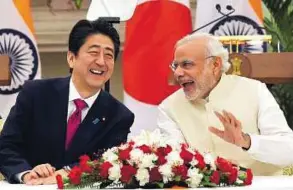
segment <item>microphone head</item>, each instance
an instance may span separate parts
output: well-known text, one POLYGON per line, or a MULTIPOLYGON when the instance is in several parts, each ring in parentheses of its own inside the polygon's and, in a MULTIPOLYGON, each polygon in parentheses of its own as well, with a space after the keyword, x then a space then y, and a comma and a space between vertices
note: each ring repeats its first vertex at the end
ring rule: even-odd
POLYGON ((216 8, 218 12, 219 10, 220 12, 221 8, 220 4, 216 4, 215 8, 216 8))
POLYGON ((228 10, 233 10, 233 7, 231 5, 227 5, 226 8, 228 10))

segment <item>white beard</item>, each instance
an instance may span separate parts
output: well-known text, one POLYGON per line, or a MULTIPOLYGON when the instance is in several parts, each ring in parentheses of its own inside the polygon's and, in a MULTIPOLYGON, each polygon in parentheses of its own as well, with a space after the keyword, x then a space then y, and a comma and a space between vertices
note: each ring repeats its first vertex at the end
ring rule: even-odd
POLYGON ((186 98, 190 101, 194 101, 201 98, 205 98, 206 97, 202 97, 206 94, 210 94, 208 93, 212 90, 213 86, 216 82, 215 78, 212 75, 212 73, 210 73, 206 65, 203 70, 202 75, 201 75, 196 83, 196 89, 194 92, 187 94, 185 93, 186 98))

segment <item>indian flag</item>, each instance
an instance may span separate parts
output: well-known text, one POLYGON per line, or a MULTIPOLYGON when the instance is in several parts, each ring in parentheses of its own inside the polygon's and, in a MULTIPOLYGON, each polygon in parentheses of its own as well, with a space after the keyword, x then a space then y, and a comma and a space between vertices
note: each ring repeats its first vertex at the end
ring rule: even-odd
MULTIPOLYGON (((261 0, 198 0, 197 3, 195 25, 194 29, 197 29, 209 23, 210 22, 219 18, 219 20, 198 31, 200 32, 207 32, 217 36, 245 35, 263 35, 265 31, 262 29, 263 23, 263 16, 261 0), (234 10, 232 9, 236 10, 232 14, 228 16, 223 16, 234 10)), ((250 52, 258 52, 263 51, 261 45, 250 44, 245 51, 250 52)))
POLYGON ((0 0, 0 10, 2 15, 0 18, 0 55, 7 55, 9 59, 11 82, 10 86, 0 86, 0 115, 2 118, 6 118, 11 108, 15 103, 16 98, 18 93, 21 89, 23 84, 28 80, 32 80, 41 77, 40 71, 41 71, 40 63, 37 46, 34 35, 33 23, 31 14, 30 5, 30 0, 0 0))

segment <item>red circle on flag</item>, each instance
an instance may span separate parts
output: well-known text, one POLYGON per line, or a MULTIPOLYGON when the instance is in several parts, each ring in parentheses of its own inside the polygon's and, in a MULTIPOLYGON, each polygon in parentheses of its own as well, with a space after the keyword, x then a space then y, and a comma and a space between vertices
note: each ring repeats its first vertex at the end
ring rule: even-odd
POLYGON ((170 86, 168 83, 168 77, 171 71, 169 65, 173 59, 174 47, 175 43, 182 37, 191 32, 192 28, 191 21, 191 17, 189 8, 180 3, 167 0, 160 0, 156 1, 148 1, 137 6, 133 16, 126 24, 126 33, 123 57, 123 69, 124 89, 130 96, 137 100, 148 104, 157 105, 169 95, 178 89, 178 86, 170 86))

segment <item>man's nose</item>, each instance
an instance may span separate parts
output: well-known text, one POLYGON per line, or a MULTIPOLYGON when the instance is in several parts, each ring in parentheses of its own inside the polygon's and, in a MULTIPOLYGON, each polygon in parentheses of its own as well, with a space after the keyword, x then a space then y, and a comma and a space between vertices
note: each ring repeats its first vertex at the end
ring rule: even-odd
POLYGON ((96 59, 95 63, 102 66, 106 64, 105 63, 104 54, 102 53, 100 53, 96 59))
POLYGON ((184 75, 184 71, 179 65, 175 70, 174 73, 174 75, 177 79, 179 76, 183 76, 184 75))

